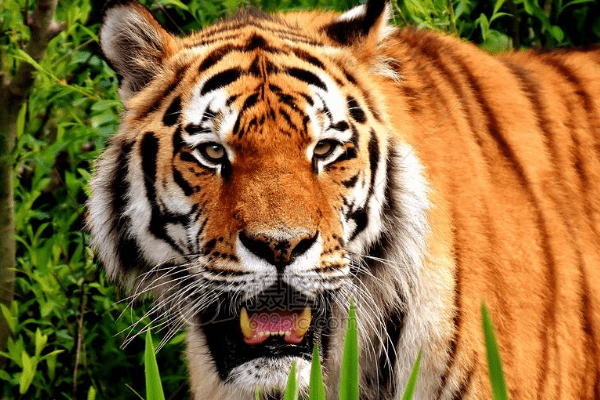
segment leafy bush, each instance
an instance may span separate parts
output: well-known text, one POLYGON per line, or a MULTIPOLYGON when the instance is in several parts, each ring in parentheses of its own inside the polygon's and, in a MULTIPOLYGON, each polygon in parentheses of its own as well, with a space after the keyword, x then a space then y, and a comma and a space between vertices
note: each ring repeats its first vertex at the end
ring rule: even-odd
MULTIPOLYGON (((18 146, 13 156, 16 171, 17 277, 14 303, 1 312, 9 320, 13 336, 5 353, 7 364, 0 372, 0 395, 4 399, 34 398, 63 399, 87 398, 136 399, 145 385, 141 367, 144 344, 140 338, 124 349, 120 349, 132 323, 144 318, 146 307, 132 307, 117 289, 107 282, 92 251, 87 246, 89 238, 84 228, 85 204, 93 164, 117 129, 122 108, 117 95, 118 82, 114 73, 99 55, 97 34, 100 12, 99 3, 88 0, 59 1, 57 19, 65 24, 65 29, 51 41, 45 58, 38 64, 35 83, 26 105, 19 112, 18 146)), ((583 45, 600 41, 600 5, 590 0, 515 0, 494 2, 479 0, 392 0, 398 25, 413 24, 425 29, 437 29, 468 38, 491 51, 536 46, 583 45)), ((146 4, 171 31, 182 32, 199 29, 248 4, 270 11, 316 7, 345 10, 357 3, 352 0, 192 0, 187 5, 178 0, 147 0, 146 4)), ((0 10, 0 46, 1 74, 11 76, 20 62, 32 62, 20 48, 30 39, 24 16, 33 10, 34 3, 27 0, 3 0, 0 10)), ((187 398, 186 377, 182 334, 177 336, 157 354, 165 391, 177 398, 187 398)))

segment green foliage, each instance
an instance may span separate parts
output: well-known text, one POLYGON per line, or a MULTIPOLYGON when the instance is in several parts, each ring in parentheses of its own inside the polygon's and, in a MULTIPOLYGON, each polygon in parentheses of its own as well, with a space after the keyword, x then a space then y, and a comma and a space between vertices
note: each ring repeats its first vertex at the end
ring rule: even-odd
POLYGON ((592 0, 573 0, 567 3, 560 0, 431 0, 391 0, 397 12, 396 21, 401 25, 413 25, 420 28, 441 30, 471 40, 490 52, 496 52, 529 47, 550 47, 574 45, 585 45, 600 42, 600 4, 592 0))
POLYGON ((164 394, 160 377, 150 330, 149 328, 146 332, 144 360, 145 370, 146 392, 146 400, 165 400, 164 394))
POLYGON ((359 358, 358 331, 356 317, 356 308, 354 302, 351 300, 344 343, 340 381, 340 386, 339 391, 341 400, 359 400, 359 358))
POLYGON ((325 388, 323 380, 322 373, 320 358, 319 346, 316 344, 314 345, 312 357, 310 378, 309 389, 309 396, 310 400, 326 400, 326 395, 325 388))
POLYGON ((419 369, 420 369, 421 355, 421 351, 419 351, 418 355, 410 375, 403 395, 402 400, 411 400, 414 394, 416 387, 419 369))
MULTIPOLYGON (((37 73, 33 89, 25 106, 19 110, 17 147, 13 155, 16 172, 17 275, 15 300, 10 307, 0 307, 13 333, 4 356, 8 361, 0 376, 0 397, 8 400, 20 398, 51 399, 137 399, 144 386, 144 376, 139 372, 144 350, 143 340, 135 340, 125 349, 120 349, 131 324, 143 319, 144 307, 131 308, 100 270, 94 254, 87 246, 89 239, 84 227, 85 202, 94 161, 104 150, 109 139, 117 130, 122 109, 117 93, 118 83, 115 74, 101 58, 98 49, 99 2, 87 0, 59 1, 56 17, 66 28, 50 42, 45 58, 36 64, 21 50, 31 35, 23 16, 34 9, 34 0, 2 0, 0 11, 0 73, 11 77, 19 63, 28 62, 34 65, 37 73)), ((583 0, 455 0, 392 0, 398 24, 440 30, 465 37, 492 51, 523 47, 581 45, 600 42, 600 11, 598 2, 583 0)), ((181 33, 199 29, 234 12, 238 7, 250 4, 267 11, 320 8, 346 10, 358 3, 353 0, 146 0, 146 4, 171 31, 181 33)), ((162 368, 162 382, 166 393, 186 399, 186 376, 181 333, 158 353, 158 363, 162 368)))
POLYGON ((482 321, 488 364, 490 380, 492 388, 493 400, 508 400, 508 397, 506 385, 502 368, 501 360, 495 336, 494 329, 488 310, 484 303, 481 304, 482 321))
POLYGON ((299 396, 299 388, 297 379, 296 374, 296 363, 292 362, 291 368, 289 373, 287 382, 284 394, 284 400, 297 400, 299 396))

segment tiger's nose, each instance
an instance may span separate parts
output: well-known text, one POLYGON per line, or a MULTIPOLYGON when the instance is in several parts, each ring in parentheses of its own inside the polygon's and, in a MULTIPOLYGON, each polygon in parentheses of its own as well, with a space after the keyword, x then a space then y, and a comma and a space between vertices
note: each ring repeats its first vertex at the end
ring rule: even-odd
POLYGON ((277 268, 278 272, 282 273, 286 266, 290 264, 299 256, 307 252, 313 245, 316 241, 318 236, 318 232, 311 236, 307 234, 297 236, 288 240, 277 240, 263 234, 253 235, 249 235, 242 231, 239 235, 240 241, 249 251, 258 257, 263 259, 277 268))

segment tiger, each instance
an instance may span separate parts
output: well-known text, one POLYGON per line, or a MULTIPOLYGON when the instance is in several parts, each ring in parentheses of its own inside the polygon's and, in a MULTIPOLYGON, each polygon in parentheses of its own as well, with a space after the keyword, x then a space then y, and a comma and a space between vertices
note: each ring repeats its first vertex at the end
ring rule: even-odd
POLYGON ((96 164, 88 205, 88 230, 107 275, 136 298, 155 297, 151 313, 167 331, 165 341, 179 330, 186 330, 190 394, 195 399, 253 399, 257 387, 265 399, 281 398, 291 366, 295 365, 302 398, 307 396, 313 348, 319 347, 327 398, 337 399, 349 302, 355 302, 360 356, 359 388, 361 399, 401 399, 418 353, 422 352, 414 399, 491 399, 480 310, 485 303, 494 322, 509 394, 512 399, 600 399, 600 49, 532 50, 490 55, 468 42, 443 33, 392 26, 392 5, 382 0, 370 0, 343 13, 328 11, 296 11, 271 15, 250 7, 182 39, 166 31, 146 7, 132 0, 116 0, 106 5, 99 33, 101 52, 120 80, 119 95, 124 107, 119 129, 96 164))

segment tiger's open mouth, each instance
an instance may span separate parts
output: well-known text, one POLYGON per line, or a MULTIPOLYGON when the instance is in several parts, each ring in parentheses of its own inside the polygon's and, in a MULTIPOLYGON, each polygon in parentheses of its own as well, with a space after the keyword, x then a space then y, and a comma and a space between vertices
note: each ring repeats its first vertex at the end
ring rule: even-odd
POLYGON ((226 382, 230 372, 235 368, 245 363, 261 357, 269 359, 288 357, 298 357, 310 361, 314 344, 321 342, 321 347, 324 353, 327 344, 323 342, 328 336, 330 328, 327 323, 331 314, 327 301, 314 302, 285 284, 279 284, 278 287, 270 287, 258 296, 237 307, 232 307, 231 298, 222 298, 199 317, 201 322, 200 327, 206 336, 206 340, 221 379, 226 382))

